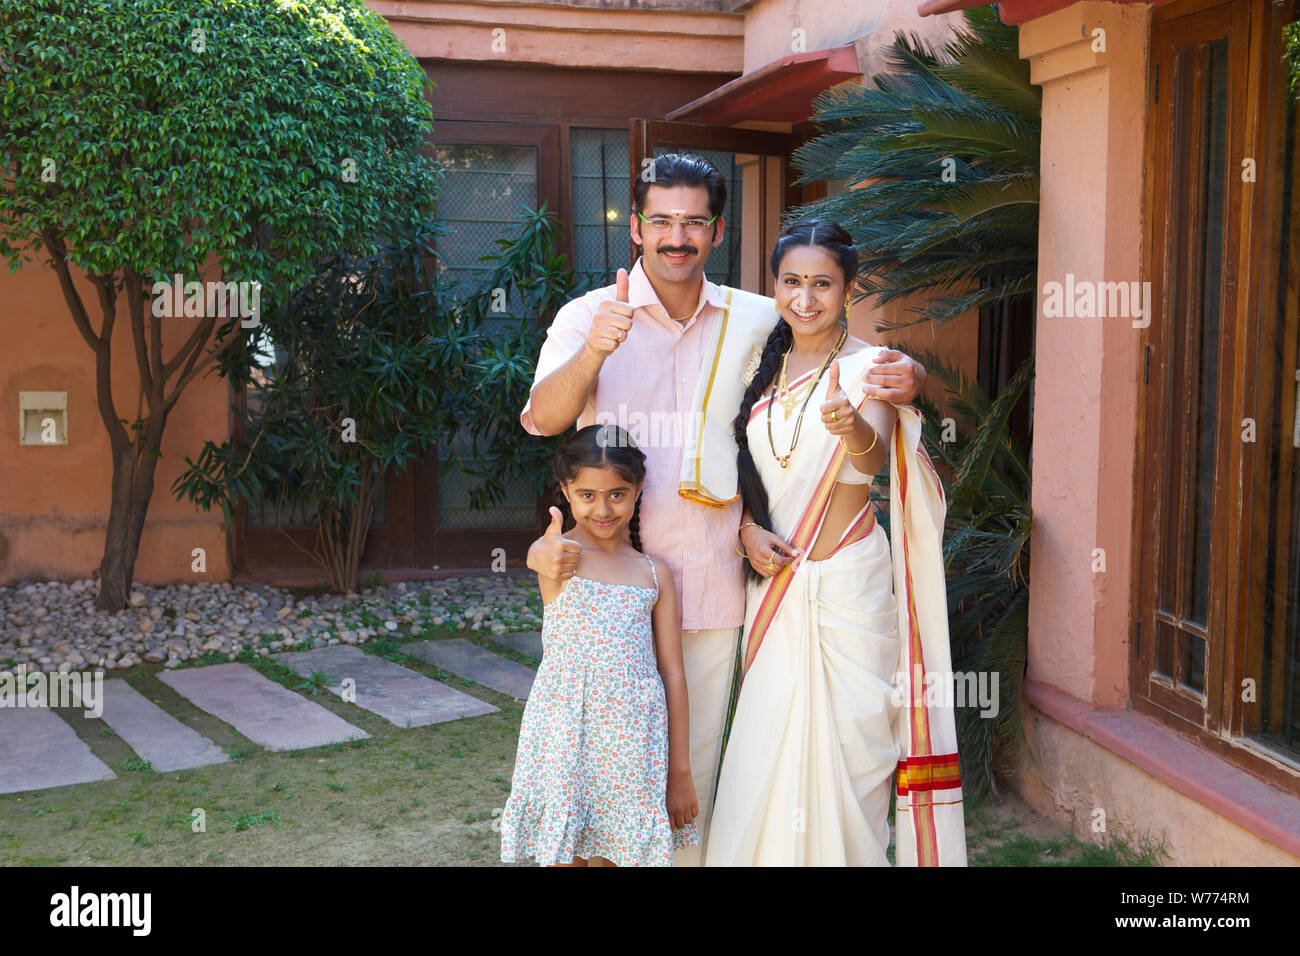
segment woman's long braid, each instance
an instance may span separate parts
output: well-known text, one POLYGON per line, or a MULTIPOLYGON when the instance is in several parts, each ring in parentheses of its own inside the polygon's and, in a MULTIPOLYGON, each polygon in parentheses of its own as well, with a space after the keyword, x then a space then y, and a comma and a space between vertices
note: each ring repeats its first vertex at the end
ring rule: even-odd
MULTIPOLYGON (((792 328, 782 317, 770 333, 761 356, 758 369, 744 395, 739 413, 733 423, 734 433, 738 451, 738 489, 755 522, 767 530, 770 524, 769 501, 749 448, 747 433, 748 422, 753 405, 776 377, 784 354, 791 346, 793 339, 792 328)), ((744 565, 745 581, 762 581, 762 577, 747 560, 744 565)))

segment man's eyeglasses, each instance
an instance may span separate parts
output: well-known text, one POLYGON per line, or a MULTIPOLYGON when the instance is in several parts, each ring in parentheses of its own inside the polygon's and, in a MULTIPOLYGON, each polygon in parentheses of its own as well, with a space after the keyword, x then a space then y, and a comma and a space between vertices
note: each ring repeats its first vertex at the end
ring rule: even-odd
POLYGON ((663 216, 654 216, 648 219, 638 211, 637 215, 646 226, 655 233, 664 234, 668 233, 676 223, 682 223, 687 233, 700 234, 710 228, 719 216, 716 215, 707 220, 696 218, 679 219, 663 216))

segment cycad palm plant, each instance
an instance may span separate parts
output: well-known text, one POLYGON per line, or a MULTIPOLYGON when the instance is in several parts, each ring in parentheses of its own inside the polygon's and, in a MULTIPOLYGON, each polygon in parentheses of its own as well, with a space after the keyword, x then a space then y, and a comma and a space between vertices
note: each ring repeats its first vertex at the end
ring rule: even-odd
POLYGON ((885 324, 881 330, 930 321, 942 324, 974 308, 1034 298, 1037 255, 1041 94, 1030 82, 1028 65, 1018 57, 1016 28, 1002 24, 993 8, 965 10, 968 31, 955 31, 942 56, 915 36, 897 34, 884 59, 895 72, 875 76, 876 88, 848 85, 831 89, 814 100, 814 121, 822 132, 795 152, 793 161, 803 174, 799 182, 837 180, 862 186, 795 209, 792 218, 814 215, 837 222, 855 237, 860 251, 859 288, 882 305, 920 293, 930 296, 914 321, 885 324))
MULTIPOLYGON (((1030 83, 1028 65, 1018 57, 1016 29, 1002 24, 994 7, 966 10, 966 31, 956 31, 941 55, 918 38, 897 34, 885 57, 894 72, 874 77, 875 88, 845 85, 822 94, 813 105, 820 134, 794 153, 803 183, 835 179, 857 187, 791 211, 790 219, 816 216, 841 223, 859 242, 859 292, 881 305, 913 297, 914 321, 880 322, 878 332, 929 321, 941 325, 973 309, 1032 309, 1036 283, 1041 95, 1030 83)), ((925 441, 940 470, 948 474, 948 516, 944 548, 954 671, 998 674, 998 715, 985 720, 976 706, 957 710, 964 785, 971 795, 995 792, 994 764, 1017 765, 1025 752, 1018 700, 1026 660, 1031 475, 1026 455, 1010 435, 1009 419, 1034 373, 1031 355, 991 403, 979 387, 932 354, 916 355, 948 387, 949 420, 923 398, 915 402, 926 418, 925 441)))

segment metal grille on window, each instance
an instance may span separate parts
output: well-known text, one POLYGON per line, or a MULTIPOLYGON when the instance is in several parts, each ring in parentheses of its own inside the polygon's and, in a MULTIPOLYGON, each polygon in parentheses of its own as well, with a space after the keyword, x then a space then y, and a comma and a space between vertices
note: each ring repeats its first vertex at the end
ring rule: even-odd
MULTIPOLYGON (((436 217, 451 231, 438 241, 439 271, 466 293, 474 288, 486 265, 479 258, 499 251, 493 240, 505 237, 510 225, 519 220, 519 204, 537 208, 537 153, 533 147, 490 145, 441 145, 434 152, 446 171, 436 205, 436 217)), ((470 508, 470 480, 460 466, 454 463, 438 482, 438 529, 443 530, 478 528, 532 527, 536 522, 536 493, 529 478, 507 482, 505 501, 484 511, 470 508)), ((520 301, 513 293, 507 304, 508 316, 484 320, 488 332, 502 332, 524 315, 520 301)), ((450 443, 439 443, 439 462, 446 461, 457 452, 468 456, 470 445, 467 432, 459 432, 450 443)))
MULTIPOLYGON (((612 283, 616 269, 632 265, 627 260, 629 228, 628 135, 627 130, 586 129, 573 128, 570 141, 573 203, 573 232, 575 271, 592 276, 596 286, 612 283)), ((717 166, 727 182, 728 196, 723 213, 725 225, 723 242, 709 254, 705 274, 713 282, 733 286, 740 283, 740 213, 742 202, 742 172, 731 153, 692 150, 717 166)), ((666 147, 656 148, 656 156, 672 151, 666 147)))

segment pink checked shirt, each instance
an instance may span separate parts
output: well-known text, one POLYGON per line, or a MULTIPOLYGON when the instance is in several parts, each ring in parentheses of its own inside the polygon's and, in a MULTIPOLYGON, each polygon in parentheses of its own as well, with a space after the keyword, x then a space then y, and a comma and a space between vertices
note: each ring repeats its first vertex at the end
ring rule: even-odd
MULTIPOLYGON (((704 277, 701 297, 691 318, 679 323, 670 319, 638 260, 629 275, 629 304, 634 308, 633 325, 627 337, 605 361, 576 425, 580 428, 592 424, 615 423, 627 429, 646 456, 647 471, 640 513, 641 539, 646 552, 664 560, 672 572, 681 610, 683 631, 742 627, 745 607, 742 560, 735 547, 743 507, 739 499, 719 510, 690 502, 678 496, 683 434, 690 422, 691 402, 703 360, 702 347, 712 323, 720 320, 725 301, 721 288, 704 277)), ((538 357, 533 388, 583 348, 599 303, 614 296, 616 286, 610 285, 569 302, 557 312, 538 357)), ((531 414, 531 395, 520 416, 521 425, 531 434, 539 435, 531 414)))

